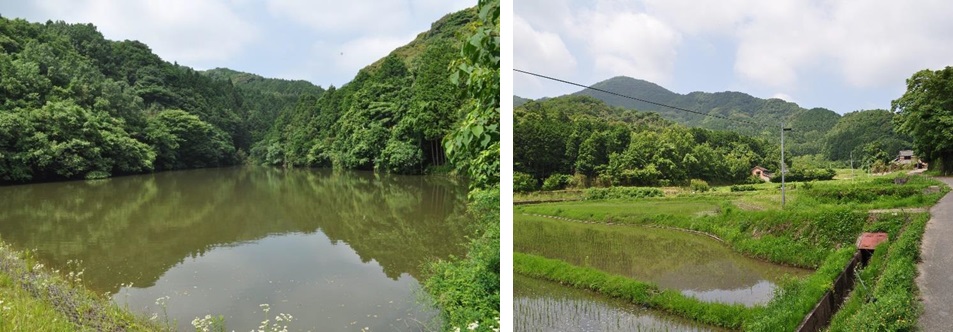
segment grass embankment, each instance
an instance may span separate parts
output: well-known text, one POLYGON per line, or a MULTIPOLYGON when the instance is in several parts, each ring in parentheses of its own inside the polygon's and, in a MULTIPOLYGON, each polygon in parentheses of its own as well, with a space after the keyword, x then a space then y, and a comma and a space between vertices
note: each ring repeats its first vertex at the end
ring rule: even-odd
POLYGON ((528 276, 552 281, 578 288, 591 290, 602 294, 659 309, 692 319, 702 323, 728 328, 740 328, 744 319, 749 313, 742 304, 731 305, 718 303, 708 303, 686 296, 675 290, 664 290, 655 285, 600 271, 592 268, 575 266, 562 261, 518 252, 514 254, 514 272, 528 276))
POLYGON ((466 330, 473 325, 471 330, 482 331, 498 330, 500 313, 500 231, 499 188, 491 190, 480 190, 471 192, 471 201, 468 207, 469 212, 474 218, 474 236, 469 245, 467 256, 461 259, 453 259, 432 263, 429 268, 429 276, 424 283, 424 288, 434 299, 443 319, 443 330, 450 331, 455 329, 466 330))
POLYGON ((50 271, 41 264, 37 263, 29 254, 15 251, 6 244, 0 244, 0 331, 163 331, 163 328, 123 309, 107 299, 84 288, 81 284, 81 273, 74 272, 61 277, 56 271, 50 271))
MULTIPOLYGON (((924 230, 916 221, 908 228, 909 220, 926 220, 926 214, 909 215, 899 212, 873 216, 867 211, 876 209, 926 207, 934 204, 950 189, 928 178, 911 177, 904 183, 895 183, 894 176, 857 180, 790 184, 787 194, 788 204, 784 210, 779 210, 780 194, 775 184, 754 185, 754 191, 733 192, 726 188, 718 188, 712 192, 701 194, 683 194, 661 198, 622 199, 541 204, 515 207, 515 214, 538 214, 594 222, 668 226, 703 232, 717 236, 733 249, 744 254, 777 263, 818 269, 811 277, 782 283, 776 296, 768 305, 745 309, 741 325, 703 314, 711 309, 685 304, 685 308, 662 308, 649 301, 633 302, 659 308, 712 325, 758 331, 793 330, 832 285, 834 280, 852 256, 856 236, 862 231, 881 231, 889 233, 891 239, 919 238, 924 230)), ((855 304, 858 320, 874 315, 897 318, 915 326, 916 306, 909 303, 917 295, 912 281, 915 274, 915 257, 907 259, 908 255, 889 255, 883 264, 894 267, 891 273, 883 272, 874 291, 890 297, 887 304, 855 304), (892 280, 889 287, 884 280, 892 280), (901 305, 914 309, 900 309, 901 305)), ((575 277, 572 271, 578 267, 548 266, 555 270, 538 271, 524 259, 514 262, 516 272, 533 275, 555 275, 575 277)), ((577 281, 552 279, 566 284, 601 291, 599 287, 577 281)), ((849 331, 860 326, 876 328, 854 321, 846 323, 849 331)), ((628 293, 624 298, 640 298, 628 293)), ((919 246, 912 246, 915 255, 919 246)))
POLYGON ((840 311, 834 316, 829 331, 905 331, 916 330, 917 319, 922 312, 922 307, 917 298, 917 288, 915 282, 920 245, 925 227, 929 218, 927 214, 916 215, 897 240, 883 243, 878 247, 867 267, 860 271, 858 284, 840 311))

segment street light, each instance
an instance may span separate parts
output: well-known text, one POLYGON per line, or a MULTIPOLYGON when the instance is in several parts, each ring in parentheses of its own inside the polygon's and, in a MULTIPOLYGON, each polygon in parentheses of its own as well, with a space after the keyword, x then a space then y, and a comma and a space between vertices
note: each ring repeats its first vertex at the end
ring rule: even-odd
POLYGON ((785 173, 787 172, 787 168, 784 159, 784 132, 793 130, 790 128, 785 128, 783 121, 781 123, 781 155, 780 170, 782 179, 781 186, 781 195, 782 193, 781 206, 783 210, 785 203, 785 173))

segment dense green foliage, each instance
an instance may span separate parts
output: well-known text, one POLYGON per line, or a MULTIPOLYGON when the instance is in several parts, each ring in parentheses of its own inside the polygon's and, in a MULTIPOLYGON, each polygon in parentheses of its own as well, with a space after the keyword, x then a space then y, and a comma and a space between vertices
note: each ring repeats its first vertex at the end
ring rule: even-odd
POLYGON ((869 166, 878 161, 886 163, 895 158, 900 150, 912 148, 912 141, 908 136, 895 132, 893 124, 894 114, 885 110, 869 110, 848 113, 844 115, 830 131, 824 136, 824 154, 829 160, 848 161, 853 157, 856 166, 869 166))
POLYGON ((463 116, 461 109, 467 100, 450 78, 450 65, 454 58, 454 50, 462 43, 455 37, 477 16, 473 8, 444 16, 433 24, 431 30, 421 34, 409 44, 395 50, 391 54, 361 70, 352 81, 339 88, 331 87, 319 95, 313 93, 305 94, 296 104, 281 111, 263 137, 251 150, 252 157, 269 165, 294 167, 300 166, 331 167, 370 170, 407 174, 422 174, 430 167, 445 165, 446 161, 445 152, 441 140, 456 127, 463 116))
POLYGON ((459 330, 498 331, 500 327, 500 194, 499 186, 500 170, 499 86, 500 6, 500 0, 480 0, 477 7, 478 20, 468 24, 462 38, 460 58, 453 61, 452 83, 465 85, 466 94, 458 120, 442 142, 448 157, 457 171, 469 176, 471 184, 469 212, 476 218, 474 239, 470 243, 466 258, 433 263, 430 270, 433 275, 425 281, 424 287, 436 300, 443 319, 443 330, 459 330))
POLYGON ((461 52, 462 58, 453 62, 452 82, 466 86, 467 100, 463 107, 464 115, 458 125, 445 139, 443 143, 448 155, 456 168, 468 174, 475 187, 484 187, 497 185, 499 181, 500 167, 500 15, 499 1, 480 0, 479 20, 469 26, 470 32, 464 41, 461 52))
POLYGON ((514 171, 533 175, 539 181, 556 174, 583 174, 595 185, 635 185, 686 184, 693 178, 719 183, 744 181, 750 174, 751 168, 756 165, 768 165, 768 159, 778 148, 762 140, 754 139, 731 132, 682 127, 661 119, 657 114, 632 111, 609 106, 591 97, 579 96, 569 96, 550 99, 540 102, 530 102, 514 110, 514 171))
POLYGON ((253 74, 241 72, 225 68, 218 68, 201 72, 204 75, 219 80, 230 81, 242 96, 242 107, 249 110, 248 115, 244 122, 252 142, 259 142, 271 127, 280 112, 287 112, 296 105, 299 98, 306 95, 319 96, 323 93, 324 89, 309 82, 301 80, 290 80, 266 78, 253 74))
POLYGON ((930 162, 930 170, 938 170, 945 175, 953 173, 953 80, 953 67, 948 67, 941 70, 923 70, 916 73, 907 80, 907 90, 903 96, 891 102, 892 110, 897 113, 896 121, 897 130, 913 137, 914 148, 921 158, 930 162))
MULTIPOLYGON (((134 41, 108 41, 90 24, 69 24, 62 22, 30 23, 25 20, 0 18, 0 182, 19 182, 102 177, 159 170, 227 165, 241 162, 271 110, 255 98, 245 99, 230 81, 211 78, 189 68, 163 61, 144 44, 134 41)), ((299 90, 288 91, 296 100, 299 90)), ((256 89, 267 91, 265 86, 256 89)))

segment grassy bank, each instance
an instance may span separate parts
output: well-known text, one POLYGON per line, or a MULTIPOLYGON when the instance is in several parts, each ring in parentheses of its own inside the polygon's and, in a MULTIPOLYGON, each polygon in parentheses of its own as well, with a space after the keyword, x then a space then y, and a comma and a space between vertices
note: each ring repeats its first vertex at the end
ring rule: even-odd
POLYGON ((129 312, 116 305, 112 301, 86 289, 81 284, 82 273, 77 271, 62 276, 56 271, 51 271, 35 260, 29 254, 15 251, 6 244, 0 244, 0 313, 0 331, 158 331, 167 330, 156 324, 129 312))
POLYGON ((708 303, 686 296, 675 290, 664 290, 653 284, 634 280, 625 277, 614 275, 592 268, 575 266, 562 261, 523 253, 514 253, 514 272, 528 276, 553 281, 568 286, 589 290, 649 307, 662 310, 706 324, 728 328, 738 329, 751 311, 740 304, 731 305, 718 303, 708 303))
MULTIPOLYGON (((646 197, 626 199, 589 200, 516 206, 513 212, 518 215, 542 215, 570 221, 674 227, 707 233, 722 239, 730 248, 743 254, 776 263, 817 269, 807 278, 790 280, 781 284, 774 298, 766 305, 742 310, 740 323, 712 315, 709 307, 684 304, 686 309, 675 309, 626 293, 636 303, 662 309, 706 324, 755 331, 793 330, 832 285, 833 281, 853 255, 855 238, 862 232, 887 232, 896 243, 890 247, 890 254, 877 259, 870 269, 864 281, 879 301, 871 303, 852 299, 832 330, 861 330, 893 329, 914 326, 917 313, 915 286, 913 282, 919 240, 928 214, 906 212, 912 208, 925 208, 934 204, 950 189, 936 181, 925 177, 886 176, 840 181, 792 183, 786 193, 788 206, 780 210, 780 191, 776 184, 757 184, 745 191, 733 191, 729 188, 719 188, 707 193, 679 193, 662 197, 646 197)), ((560 262, 539 263, 535 258, 517 253, 514 262, 515 272, 617 296, 618 290, 602 285, 606 282, 620 283, 604 272, 560 262)), ((639 281, 632 281, 628 291, 654 292, 631 285, 640 285, 639 281)), ((855 298, 870 298, 862 293, 855 298)))
POLYGON ((833 320, 829 331, 904 331, 915 330, 922 308, 917 296, 918 292, 915 281, 921 240, 929 216, 925 213, 913 217, 906 229, 895 241, 889 241, 881 244, 868 265, 859 275, 860 282, 833 320))

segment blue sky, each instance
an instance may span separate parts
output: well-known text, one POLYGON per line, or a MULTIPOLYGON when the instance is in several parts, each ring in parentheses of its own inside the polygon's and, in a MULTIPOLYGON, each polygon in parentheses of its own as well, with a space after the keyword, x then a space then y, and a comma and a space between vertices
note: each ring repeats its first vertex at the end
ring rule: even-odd
POLYGON ((265 1, 243 0, 165 0, 130 1, 115 0, 39 0, 35 1, 0 1, 0 15, 7 18, 22 18, 34 22, 61 20, 72 23, 94 23, 108 40, 138 40, 147 44, 164 60, 199 69, 225 67, 269 77, 308 80, 325 88, 331 85, 340 86, 352 79, 358 70, 384 56, 392 50, 409 42, 444 15, 476 5, 476 0, 413 0, 391 1, 361 0, 277 0, 265 1))
MULTIPOLYGON (((824 107, 841 114, 862 109, 890 108, 890 101, 901 96, 906 89, 905 80, 920 69, 940 69, 953 63, 953 2, 936 0, 912 1, 731 0, 709 1, 686 0, 592 1, 556 0, 519 0, 513 6, 513 63, 516 68, 557 77, 588 85, 619 75, 649 80, 678 93, 739 91, 763 98, 775 97, 794 102, 805 108, 824 107)), ((579 91, 575 87, 514 73, 514 94, 530 98, 559 95, 579 91)))

